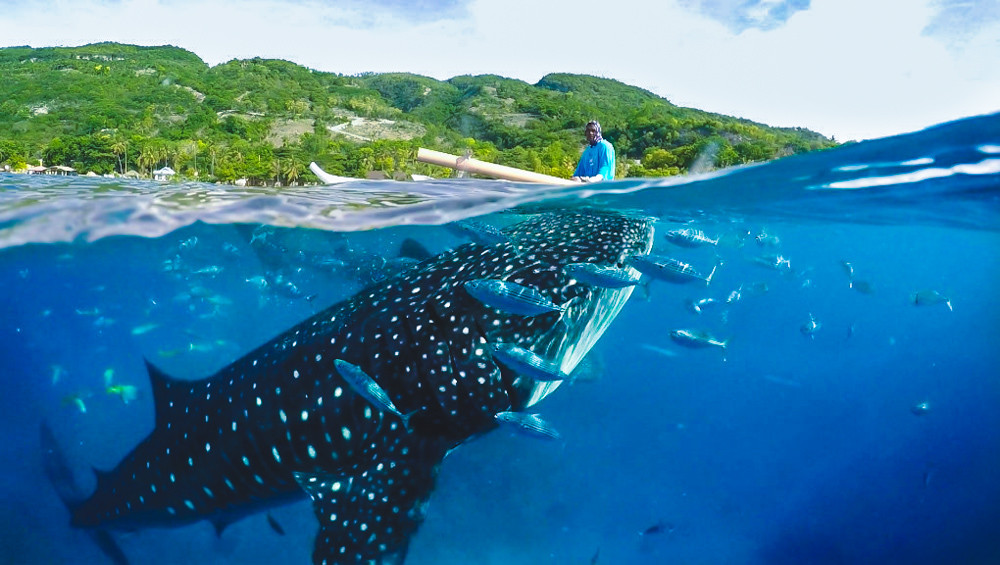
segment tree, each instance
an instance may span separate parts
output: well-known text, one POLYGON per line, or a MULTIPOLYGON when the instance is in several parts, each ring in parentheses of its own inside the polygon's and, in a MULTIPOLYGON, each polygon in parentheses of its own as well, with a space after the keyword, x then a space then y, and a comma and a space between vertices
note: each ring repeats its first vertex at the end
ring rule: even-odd
POLYGON ((112 146, 112 150, 117 158, 119 171, 122 175, 126 172, 128 159, 127 155, 128 145, 128 141, 123 139, 117 139, 112 146), (124 160, 122 160, 122 155, 124 155, 124 160))
POLYGON ((142 146, 137 161, 140 167, 140 170, 145 167, 147 174, 151 174, 157 159, 157 154, 155 149, 151 145, 147 144, 142 146))
POLYGON ((295 184, 304 170, 303 164, 291 158, 287 158, 284 164, 284 174, 286 182, 290 186, 295 184))

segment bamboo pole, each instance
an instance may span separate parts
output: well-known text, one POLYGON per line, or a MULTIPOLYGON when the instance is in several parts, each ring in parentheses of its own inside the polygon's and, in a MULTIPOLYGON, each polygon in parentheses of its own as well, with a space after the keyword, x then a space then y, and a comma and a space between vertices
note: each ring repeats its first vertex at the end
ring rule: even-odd
POLYGON ((495 178, 519 182, 528 182, 559 185, 577 184, 567 179, 557 177, 477 160, 472 158, 453 155, 419 147, 416 159, 421 162, 442 166, 495 178))

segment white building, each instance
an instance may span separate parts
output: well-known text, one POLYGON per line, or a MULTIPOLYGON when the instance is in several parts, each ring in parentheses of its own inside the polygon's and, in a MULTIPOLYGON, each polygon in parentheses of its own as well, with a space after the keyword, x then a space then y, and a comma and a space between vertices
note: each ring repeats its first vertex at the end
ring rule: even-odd
POLYGON ((177 173, 169 167, 164 167, 153 172, 153 176, 154 180, 161 181, 169 181, 177 173))

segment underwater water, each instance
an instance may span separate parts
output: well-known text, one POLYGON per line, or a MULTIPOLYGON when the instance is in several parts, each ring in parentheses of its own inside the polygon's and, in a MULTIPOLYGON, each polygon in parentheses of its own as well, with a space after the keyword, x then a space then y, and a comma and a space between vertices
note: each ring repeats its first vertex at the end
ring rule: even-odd
MULTIPOLYGON (((532 408, 562 434, 553 442, 501 428, 469 442, 445 458, 422 525, 411 542, 406 564, 590 564, 1000 563, 1000 297, 1000 114, 947 123, 929 130, 707 175, 554 188, 472 179, 403 183, 364 180, 338 187, 262 189, 0 174, 0 499, 0 563, 111 563, 86 533, 69 526, 69 513, 45 473, 38 428, 47 421, 84 492, 97 484, 89 468, 111 469, 154 429, 153 395, 143 359, 179 379, 206 378, 300 321, 408 267, 414 248, 438 254, 465 244, 477 235, 454 225, 464 219, 501 227, 554 210, 614 209, 656 218, 653 252, 684 261, 711 278, 709 284, 656 280, 638 288, 568 382, 532 408), (719 244, 688 249, 670 242, 664 234, 683 227, 700 230, 719 244), (705 331, 726 347, 691 348, 671 337, 672 330, 705 331)), ((116 542, 132 563, 309 563, 317 526, 308 498, 238 520, 218 536, 210 523, 115 533, 116 542)))

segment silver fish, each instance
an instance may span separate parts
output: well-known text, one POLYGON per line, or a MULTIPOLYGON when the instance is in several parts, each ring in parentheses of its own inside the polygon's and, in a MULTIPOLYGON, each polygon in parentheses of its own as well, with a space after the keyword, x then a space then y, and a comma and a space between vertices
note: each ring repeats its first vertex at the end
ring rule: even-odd
POLYGON ((780 237, 772 235, 765 232, 761 232, 754 237, 755 241, 759 247, 776 247, 780 245, 780 237))
POLYGON ((912 303, 919 306, 926 305, 945 304, 951 312, 953 309, 950 299, 942 295, 937 290, 922 290, 912 294, 911 299, 912 303))
POLYGON ((845 272, 849 279, 849 280, 853 280, 854 276, 854 269, 853 264, 845 260, 841 260, 841 264, 845 272))
POLYGON ((727 346, 727 341, 720 340, 705 332, 697 330, 681 329, 670 331, 670 336, 677 344, 690 348, 695 348, 716 347, 725 350, 727 346))
POLYGON ((629 264, 641 273, 652 278, 682 284, 698 281, 709 285, 718 265, 714 266, 711 272, 706 276, 701 274, 691 265, 669 257, 649 254, 650 255, 634 255, 629 258, 629 264))
POLYGON ((641 274, 634 269, 600 265, 589 263, 571 263, 564 268, 566 274, 585 284, 601 288, 617 289, 637 285, 641 279, 641 274))
POLYGON ((565 310, 565 306, 557 305, 534 288, 506 281, 491 279, 479 279, 464 283, 464 287, 469 294, 487 306, 512 314, 524 316, 535 316, 550 312, 561 312, 565 310))
POLYGON ((685 306, 692 312, 696 314, 702 313, 703 309, 707 307, 720 302, 713 298, 704 298, 699 300, 689 299, 685 301, 685 306))
POLYGON ((571 380, 570 376, 561 370, 556 364, 525 348, 510 344, 499 343, 493 345, 495 359, 522 376, 541 382, 564 381, 571 380))
POLYGON ((764 255, 753 258, 753 262, 761 266, 781 272, 789 272, 792 270, 790 260, 780 255, 764 255))
POLYGON ((821 329, 822 324, 816 320, 816 319, 811 312, 809 315, 809 320, 800 326, 800 332, 811 339, 815 339, 815 333, 821 329))
POLYGON ((702 231, 688 228, 667 231, 665 235, 666 239, 672 243, 681 247, 689 248, 693 248, 705 246, 718 246, 718 238, 713 239, 709 237, 702 231))
POLYGON ((393 413, 402 420, 404 427, 409 428, 409 421, 414 413, 404 414, 396 407, 384 389, 380 386, 363 370, 358 366, 341 359, 335 359, 334 366, 351 388, 379 410, 393 413))
POLYGON ((516 426, 518 429, 527 435, 539 438, 556 440, 561 439, 561 435, 549 424, 540 417, 539 414, 530 414, 510 411, 498 412, 494 417, 496 421, 502 424, 508 424, 516 426))

